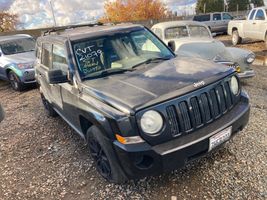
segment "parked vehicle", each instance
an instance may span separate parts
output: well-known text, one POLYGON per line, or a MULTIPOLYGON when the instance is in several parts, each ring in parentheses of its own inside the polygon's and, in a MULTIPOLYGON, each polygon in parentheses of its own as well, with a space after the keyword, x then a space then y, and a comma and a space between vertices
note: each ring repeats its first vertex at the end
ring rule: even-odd
POLYGON ((227 29, 229 21, 233 19, 233 18, 229 13, 225 12, 219 12, 217 13, 211 13, 196 15, 193 17, 193 21, 196 21, 205 23, 209 28, 211 32, 215 32, 220 33, 218 32, 227 33, 227 29))
POLYGON ((35 57, 34 51, 35 47, 35 41, 31 36, 27 35, 17 34, 19 35, 4 36, 0 36, 0 79, 10 81, 12 88, 17 91, 22 91, 28 84, 36 83, 35 77, 33 65, 34 65, 35 57))
POLYGON ((234 20, 229 22, 228 30, 228 34, 232 36, 232 44, 235 45, 242 43, 242 39, 247 38, 265 41, 267 45, 267 7, 261 7, 259 8, 255 8, 250 11, 248 15, 246 20, 234 20))
POLYGON ((250 51, 237 48, 227 47, 221 42, 213 38, 211 33, 206 25, 198 22, 186 21, 173 21, 171 22, 167 22, 159 23, 153 26, 151 30, 166 44, 170 47, 175 51, 177 55, 181 55, 193 57, 199 57, 232 67, 236 69, 240 78, 249 78, 255 76, 255 72, 251 69, 251 65, 255 59, 255 54, 250 51))
POLYGON ((4 117, 5 113, 4 115, 4 111, 0 103, 0 122, 3 121, 4 117))
POLYGON ((215 149, 228 140, 245 127, 249 119, 249 99, 246 93, 242 89, 237 75, 234 69, 222 66, 199 58, 177 57, 168 47, 146 28, 140 25, 123 24, 119 25, 97 25, 90 27, 81 27, 71 26, 67 31, 59 30, 50 31, 37 39, 37 50, 36 75, 40 88, 41 99, 49 116, 54 116, 58 114, 88 143, 91 154, 95 161, 98 172, 108 180, 117 183, 146 176, 157 174, 184 166, 187 162, 203 155, 215 149))

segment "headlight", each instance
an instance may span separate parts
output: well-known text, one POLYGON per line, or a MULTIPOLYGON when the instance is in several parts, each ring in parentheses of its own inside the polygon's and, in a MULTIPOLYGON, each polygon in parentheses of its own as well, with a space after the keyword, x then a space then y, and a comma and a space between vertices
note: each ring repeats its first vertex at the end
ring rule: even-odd
POLYGON ((162 129, 163 125, 163 120, 160 114, 156 111, 151 110, 146 112, 145 112, 141 118, 141 127, 143 131, 144 132, 152 135, 157 133, 162 129))
POLYGON ((16 65, 18 66, 17 67, 20 69, 29 69, 33 68, 33 63, 20 63, 16 65))
POLYGON ((237 78, 234 76, 231 78, 231 90, 234 95, 238 95, 239 91, 239 86, 237 78))
POLYGON ((248 64, 252 64, 254 61, 256 57, 254 53, 250 54, 249 54, 246 59, 246 61, 248 64))

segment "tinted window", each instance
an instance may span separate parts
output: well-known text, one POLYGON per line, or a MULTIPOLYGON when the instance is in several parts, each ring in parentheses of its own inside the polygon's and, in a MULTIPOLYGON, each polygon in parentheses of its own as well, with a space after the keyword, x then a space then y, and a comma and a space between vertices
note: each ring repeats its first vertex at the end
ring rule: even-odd
POLYGON ((53 68, 56 69, 60 69, 64 71, 68 71, 68 67, 65 53, 64 47, 59 45, 53 45, 53 68))
POLYGON ((73 44, 73 48, 74 52, 80 75, 82 79, 103 76, 103 70, 106 74, 110 74, 106 72, 125 70, 130 69, 134 66, 141 64, 148 60, 155 58, 172 58, 173 56, 172 52, 159 40, 151 33, 145 29, 142 29, 129 32, 121 32, 108 37, 108 35, 93 39, 89 38, 85 40, 76 42, 73 44))
POLYGON ((229 20, 233 19, 233 17, 227 13, 223 13, 223 20, 229 20))
POLYGON ((264 10, 259 9, 261 10, 258 10, 256 15, 255 20, 265 20, 265 15, 263 11, 264 10))
POLYGON ((52 52, 51 54, 52 49, 52 45, 45 43, 43 43, 42 48, 42 60, 41 58, 42 62, 41 63, 45 66, 49 68, 51 68, 52 62, 52 52))
POLYGON ((217 21, 220 20, 221 20, 221 14, 213 14, 213 20, 217 21))
POLYGON ((33 38, 21 38, 23 39, 18 39, 7 41, 2 42, 1 41, 0 46, 2 50, 5 55, 9 55, 21 53, 32 51, 34 51, 35 47, 35 42, 33 38))
POLYGON ((209 14, 207 15, 202 15, 194 16, 193 20, 196 21, 200 21, 201 22, 206 21, 210 21, 210 15, 209 14))
POLYGON ((165 38, 168 39, 173 39, 177 38, 188 37, 188 31, 186 26, 181 26, 179 27, 175 27, 169 28, 165 30, 165 38))
POLYGON ((250 15, 249 20, 253 20, 254 18, 254 17, 256 10, 253 10, 250 15))

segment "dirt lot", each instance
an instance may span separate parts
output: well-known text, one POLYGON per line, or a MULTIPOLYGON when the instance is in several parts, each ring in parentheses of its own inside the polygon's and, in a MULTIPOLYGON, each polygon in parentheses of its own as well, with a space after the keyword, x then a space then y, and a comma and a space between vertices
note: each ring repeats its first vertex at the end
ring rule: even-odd
POLYGON ((253 66, 258 76, 243 83, 251 98, 251 116, 249 126, 218 151, 191 163, 182 169, 156 177, 145 178, 139 181, 132 181, 126 184, 120 185, 109 184, 99 176, 88 153, 88 149, 78 135, 60 118, 47 118, 41 103, 37 89, 32 89, 22 93, 14 92, 6 82, 0 82, 0 100, 6 111, 6 118, 0 125, 0 199, 111 199, 170 199, 175 197, 182 199, 267 199, 267 71, 267 67, 261 66, 253 66))

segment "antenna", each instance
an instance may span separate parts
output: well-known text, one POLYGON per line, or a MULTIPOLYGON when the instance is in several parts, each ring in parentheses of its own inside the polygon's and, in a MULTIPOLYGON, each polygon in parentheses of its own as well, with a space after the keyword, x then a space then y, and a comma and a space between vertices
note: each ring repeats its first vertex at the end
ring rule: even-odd
POLYGON ((57 26, 55 16, 53 7, 52 0, 49 0, 50 5, 52 13, 54 23, 54 27, 56 27, 57 26))

